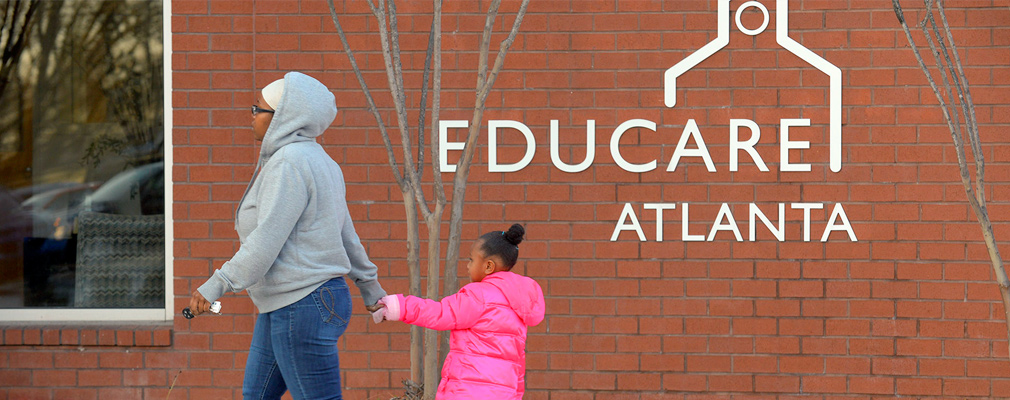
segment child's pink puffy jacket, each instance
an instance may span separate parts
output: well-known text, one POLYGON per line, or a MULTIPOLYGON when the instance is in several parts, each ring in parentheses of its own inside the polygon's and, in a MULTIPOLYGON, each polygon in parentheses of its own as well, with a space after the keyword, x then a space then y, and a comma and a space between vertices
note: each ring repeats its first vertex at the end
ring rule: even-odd
POLYGON ((545 317, 545 303, 541 287, 533 279, 503 270, 487 276, 481 281, 465 285, 460 291, 437 302, 410 296, 397 295, 400 307, 400 321, 437 330, 451 330, 450 350, 446 359, 437 393, 438 400, 463 399, 521 400, 524 391, 526 327, 538 325, 545 317))

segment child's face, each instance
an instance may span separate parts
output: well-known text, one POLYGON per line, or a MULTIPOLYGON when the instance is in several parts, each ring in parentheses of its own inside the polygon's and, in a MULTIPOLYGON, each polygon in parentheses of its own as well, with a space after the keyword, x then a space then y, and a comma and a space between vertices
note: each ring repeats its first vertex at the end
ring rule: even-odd
POLYGON ((483 243, 482 239, 473 243, 473 245, 471 249, 469 261, 467 268, 472 282, 479 282, 486 276, 494 272, 495 271, 496 263, 492 258, 486 257, 481 248, 483 243))

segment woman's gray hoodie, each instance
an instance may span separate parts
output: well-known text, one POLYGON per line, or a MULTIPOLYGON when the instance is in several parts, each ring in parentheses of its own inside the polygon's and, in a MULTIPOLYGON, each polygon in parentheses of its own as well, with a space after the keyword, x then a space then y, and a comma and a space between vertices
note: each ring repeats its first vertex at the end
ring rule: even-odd
POLYGON ((263 140, 257 170, 240 202, 236 215, 236 227, 241 245, 240 250, 197 290, 209 301, 214 301, 227 292, 238 292, 245 289, 261 313, 270 312, 298 301, 330 279, 346 275, 357 285, 366 304, 371 305, 386 294, 377 280, 377 268, 369 259, 355 231, 345 200, 346 191, 341 169, 315 140, 333 121, 337 112, 334 96, 322 83, 297 71, 285 74, 283 95, 263 140))

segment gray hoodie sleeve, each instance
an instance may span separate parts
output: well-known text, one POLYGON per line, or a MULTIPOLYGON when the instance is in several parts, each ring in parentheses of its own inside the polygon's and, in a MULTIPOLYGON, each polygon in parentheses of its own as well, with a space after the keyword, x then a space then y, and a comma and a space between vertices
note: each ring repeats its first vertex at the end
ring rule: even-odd
POLYGON ((375 264, 370 261, 364 248, 354 228, 353 223, 348 209, 345 206, 345 222, 342 231, 342 242, 349 259, 351 269, 348 275, 353 281, 358 288, 366 305, 374 305, 378 300, 387 295, 377 280, 377 268, 375 264))
POLYGON ((275 163, 268 163, 260 173, 259 179, 265 179, 257 198, 257 226, 249 235, 235 256, 212 275, 198 290, 207 300, 212 302, 220 297, 226 292, 239 292, 254 284, 262 278, 273 264, 302 214, 308 202, 308 195, 305 181, 297 169, 285 161, 275 163))

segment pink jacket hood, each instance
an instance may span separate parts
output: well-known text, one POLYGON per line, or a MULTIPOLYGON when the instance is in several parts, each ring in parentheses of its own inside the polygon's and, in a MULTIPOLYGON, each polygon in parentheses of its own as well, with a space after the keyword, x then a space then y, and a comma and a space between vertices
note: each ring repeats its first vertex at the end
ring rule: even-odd
POLYGON ((501 290, 511 307, 527 326, 534 326, 543 321, 545 314, 545 302, 542 290, 538 283, 533 279, 507 271, 503 271, 486 276, 481 282, 490 284, 501 290))

